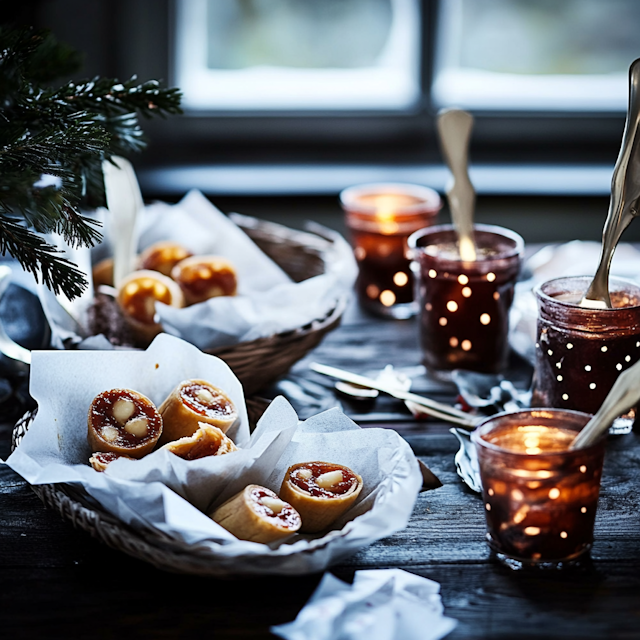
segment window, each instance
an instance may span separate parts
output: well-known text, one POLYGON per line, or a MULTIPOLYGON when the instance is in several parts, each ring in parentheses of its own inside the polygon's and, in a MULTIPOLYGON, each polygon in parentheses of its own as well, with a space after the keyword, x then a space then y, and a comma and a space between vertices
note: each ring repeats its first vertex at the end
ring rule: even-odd
POLYGON ((420 55, 419 10, 417 0, 257 0, 178 0, 176 7, 176 82, 183 89, 185 108, 191 109, 235 110, 376 109, 402 109, 413 106, 420 97, 419 67, 420 55))
POLYGON ((441 3, 437 68, 433 90, 434 102, 439 105, 456 104, 470 109, 535 110, 587 112, 593 111, 625 112, 627 104, 627 70, 631 62, 640 55, 639 31, 640 23, 640 3, 634 0, 544 0, 448 0, 441 3))

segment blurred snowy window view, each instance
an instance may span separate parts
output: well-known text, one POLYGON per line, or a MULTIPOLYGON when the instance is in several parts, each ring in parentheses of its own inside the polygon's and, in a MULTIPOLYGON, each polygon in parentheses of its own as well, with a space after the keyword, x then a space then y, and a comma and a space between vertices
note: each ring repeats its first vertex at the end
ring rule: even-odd
POLYGON ((436 105, 454 104, 473 109, 495 109, 597 111, 626 111, 628 89, 628 68, 631 62, 640 56, 640 0, 443 0, 440 4, 439 40, 433 96, 436 105))
POLYGON ((640 0, 176 0, 175 79, 184 90, 187 109, 274 111, 301 110, 415 110, 425 89, 430 90, 433 107, 455 105, 476 110, 573 111, 625 111, 627 99, 627 72, 630 63, 640 55, 640 0), (437 3, 438 23, 424 34, 420 8, 437 3), (433 87, 421 87, 420 71, 423 64, 433 70, 433 87), (434 47, 424 46, 427 37, 435 37, 434 47))
POLYGON ((253 110, 336 109, 407 109, 420 98, 420 16, 418 0, 179 0, 177 7, 176 78, 185 95, 185 107, 196 109, 253 110))

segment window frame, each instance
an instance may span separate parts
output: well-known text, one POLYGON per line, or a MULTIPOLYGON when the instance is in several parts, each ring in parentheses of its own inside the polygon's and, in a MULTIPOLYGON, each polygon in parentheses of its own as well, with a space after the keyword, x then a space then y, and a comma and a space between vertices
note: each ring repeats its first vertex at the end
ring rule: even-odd
MULTIPOLYGON (((414 108, 408 111, 382 110, 378 111, 222 112, 188 112, 184 116, 143 123, 151 144, 138 163, 142 167, 165 165, 317 163, 325 165, 369 163, 388 166, 442 164, 435 129, 436 110, 431 94, 438 45, 439 3, 447 0, 420 0, 421 28, 425 36, 421 44, 420 72, 422 96, 414 108)), ((474 163, 495 164, 508 163, 613 165, 618 151, 626 114, 615 112, 474 111, 475 122, 470 155, 474 163)), ((110 12, 114 35, 105 41, 110 50, 102 54, 103 64, 94 72, 123 78, 135 73, 141 78, 163 78, 170 85, 175 81, 172 54, 175 45, 172 27, 175 0, 97 0, 90 5, 102 5, 102 13, 110 12)), ((93 26, 97 35, 105 27, 102 23, 93 26)), ((71 22, 66 31, 79 27, 71 22)), ((68 21, 72 16, 64 15, 59 19, 68 21)))

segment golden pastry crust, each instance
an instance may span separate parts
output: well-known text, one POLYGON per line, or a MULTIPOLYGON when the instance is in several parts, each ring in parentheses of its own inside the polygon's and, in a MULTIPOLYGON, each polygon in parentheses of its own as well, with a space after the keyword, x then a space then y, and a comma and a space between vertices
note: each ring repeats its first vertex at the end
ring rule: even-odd
POLYGON ((301 523, 301 517, 292 506, 279 498, 273 491, 258 485, 248 485, 245 489, 228 500, 209 515, 212 519, 240 539, 267 544, 287 537, 299 530, 301 523))
POLYGON ((95 264, 92 269, 93 288, 96 289, 101 285, 107 285, 113 287, 114 285, 114 274, 113 270, 114 266, 113 258, 107 258, 95 264))
POLYGON ((188 305, 199 303, 214 297, 236 295, 237 289, 237 275, 234 266, 226 259, 216 256, 194 256, 181 261, 172 269, 171 276, 179 285, 183 292, 188 305))
POLYGON ((88 412, 88 440, 91 450, 95 452, 110 452, 135 458, 140 458, 152 451, 158 441, 162 432, 162 417, 151 401, 143 395, 130 389, 110 389, 99 394, 93 399, 88 412))
POLYGON ((99 472, 104 472, 110 463, 117 459, 124 458, 134 460, 131 456, 120 454, 113 452, 94 452, 89 459, 89 462, 93 469, 99 472))
POLYGON ((153 244, 145 249, 140 255, 138 261, 139 269, 157 271, 168 277, 169 277, 174 266, 181 261, 194 255, 183 246, 177 243, 169 241, 162 241, 153 244))
POLYGON ((188 437, 184 437, 163 446, 162 448, 186 460, 193 460, 210 456, 218 456, 233 452, 238 450, 233 441, 224 434, 219 428, 200 421, 199 427, 193 435, 188 437))
POLYGON ((125 277, 119 288, 117 300, 130 326, 135 338, 145 345, 151 342, 156 335, 162 331, 162 326, 155 322, 155 302, 158 301, 177 308, 184 307, 184 297, 179 287, 171 279, 156 271, 140 270, 132 273, 125 277))
POLYGON ((204 380, 198 379, 193 379, 180 382, 158 409, 163 418, 163 432, 160 442, 162 444, 194 435, 202 422, 219 428, 225 434, 238 418, 238 413, 231 399, 220 389, 204 380))
POLYGON ((301 532, 314 533, 327 529, 344 513, 351 507, 358 497, 363 487, 362 478, 346 466, 333 463, 315 461, 295 464, 288 469, 279 492, 282 499, 290 503, 300 513, 302 520, 301 532))

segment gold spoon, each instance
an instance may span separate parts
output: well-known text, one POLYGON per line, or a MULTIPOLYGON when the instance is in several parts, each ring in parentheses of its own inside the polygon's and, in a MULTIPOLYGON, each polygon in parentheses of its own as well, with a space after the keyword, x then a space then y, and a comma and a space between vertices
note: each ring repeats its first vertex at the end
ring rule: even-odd
POLYGON ((444 109, 439 112, 437 119, 437 125, 443 156, 454 178, 447 188, 447 195, 451 212, 453 223, 457 233, 460 258, 464 261, 476 261, 476 248, 474 238, 473 220, 475 201, 475 192, 468 173, 468 151, 471 132, 473 125, 473 116, 468 112, 457 109, 444 109))
POLYGON ((611 263, 616 247, 623 232, 630 223, 640 212, 640 178, 638 148, 640 142, 638 134, 640 126, 640 59, 636 59, 629 68, 629 105, 620 152, 613 172, 610 205, 603 231, 603 238, 599 266, 587 292, 581 301, 580 306, 599 309, 612 308, 608 284, 611 263))

